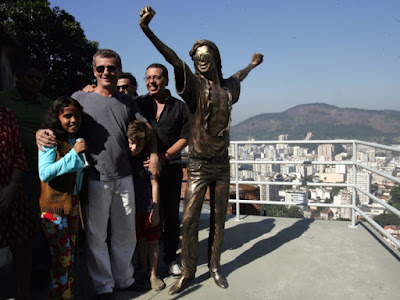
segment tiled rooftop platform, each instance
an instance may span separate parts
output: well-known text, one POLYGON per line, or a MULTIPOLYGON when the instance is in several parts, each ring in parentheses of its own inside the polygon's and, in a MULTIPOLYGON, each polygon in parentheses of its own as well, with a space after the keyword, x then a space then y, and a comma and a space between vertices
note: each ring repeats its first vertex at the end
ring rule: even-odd
POLYGON ((225 240, 221 259, 222 263, 222 272, 226 275, 230 286, 225 290, 217 287, 207 273, 207 260, 208 214, 202 214, 199 233, 200 247, 197 275, 184 292, 170 297, 167 292, 175 280, 170 277, 165 278, 167 288, 159 292, 149 291, 144 293, 130 292, 114 292, 117 300, 137 299, 150 299, 154 300, 177 299, 199 300, 230 299, 325 299, 368 299, 385 300, 400 299, 400 265, 399 252, 391 249, 369 225, 359 224, 357 229, 349 229, 350 222, 325 221, 253 216, 244 216, 239 222, 232 216, 228 216, 226 224, 225 240))

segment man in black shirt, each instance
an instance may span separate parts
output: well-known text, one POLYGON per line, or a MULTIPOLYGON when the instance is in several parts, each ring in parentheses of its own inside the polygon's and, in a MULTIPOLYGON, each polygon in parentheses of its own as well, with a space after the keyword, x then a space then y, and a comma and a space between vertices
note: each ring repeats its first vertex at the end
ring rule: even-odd
POLYGON ((156 63, 150 65, 146 71, 146 87, 149 93, 135 99, 143 114, 156 132, 158 144, 159 159, 162 164, 162 170, 159 178, 160 192, 160 217, 164 224, 164 253, 163 260, 168 265, 170 274, 174 276, 180 276, 182 271, 176 261, 178 257, 177 252, 179 245, 179 234, 180 228, 179 211, 182 177, 183 177, 180 152, 188 144, 188 122, 187 109, 185 103, 171 96, 170 91, 166 89, 168 82, 168 71, 165 66, 156 63))

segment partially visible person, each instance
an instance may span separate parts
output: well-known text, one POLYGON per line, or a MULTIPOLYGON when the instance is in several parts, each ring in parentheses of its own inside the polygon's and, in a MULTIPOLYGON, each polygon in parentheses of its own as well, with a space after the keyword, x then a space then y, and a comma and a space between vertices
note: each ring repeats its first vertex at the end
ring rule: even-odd
POLYGON ((31 212, 20 181, 22 172, 26 170, 26 163, 20 134, 16 118, 13 112, 8 108, 4 106, 0 106, 0 248, 9 247, 13 255, 13 266, 17 289, 17 295, 16 299, 30 299, 30 276, 32 260, 31 251, 31 242, 34 231, 34 223, 31 212))
MULTIPOLYGON (((33 264, 32 269, 35 274, 32 279, 36 285, 44 284, 48 277, 49 259, 49 250, 46 238, 40 225, 38 200, 40 189, 40 183, 38 175, 38 161, 37 150, 35 142, 35 133, 40 127, 43 117, 54 102, 40 93, 43 87, 45 77, 45 73, 39 64, 31 63, 24 66, 23 70, 17 74, 17 78, 16 87, 11 89, 0 92, 0 104, 11 108, 16 115, 26 158, 27 168, 22 174, 21 181, 35 221, 36 232, 33 238, 32 249, 33 264)), ((54 136, 50 134, 50 139, 54 140, 54 136)))
POLYGON ((44 72, 40 66, 32 63, 25 66, 22 72, 17 74, 17 78, 16 87, 11 89, 0 92, 0 104, 8 107, 13 110, 17 118, 21 134, 22 141, 27 161, 28 170, 32 173, 37 173, 38 160, 36 144, 35 143, 35 133, 40 127, 42 119, 52 105, 53 101, 39 92, 42 90, 45 78, 44 72))
POLYGON ((50 246, 52 257, 52 262, 50 270, 51 288, 50 299, 73 299, 73 287, 74 279, 73 274, 74 252, 79 219, 78 208, 78 194, 82 184, 82 171, 84 167, 84 160, 78 155, 86 150, 86 144, 84 140, 77 141, 81 125, 82 113, 82 106, 75 100, 66 96, 62 96, 55 100, 43 123, 43 127, 51 130, 56 134, 57 147, 47 148, 39 152, 39 174, 41 181, 41 192, 39 201, 41 212, 41 221, 50 246))
POLYGON ((159 186, 157 178, 150 173, 143 165, 148 156, 148 151, 147 147, 150 139, 151 134, 150 130, 144 122, 136 120, 130 123, 127 130, 127 134, 131 157, 131 164, 133 172, 133 178, 135 190, 136 216, 136 226, 137 246, 141 270, 145 277, 150 280, 151 288, 156 291, 163 289, 166 285, 157 275, 157 269, 159 253, 159 241, 161 234, 161 230, 159 214, 159 186))
POLYGON ((125 72, 120 75, 120 76, 117 83, 117 87, 120 92, 130 95, 133 98, 138 96, 137 91, 138 86, 136 78, 130 73, 126 72, 125 72))
POLYGON ((178 256, 180 227, 179 210, 182 180, 183 176, 181 161, 181 151, 188 144, 189 128, 187 110, 184 102, 171 96, 170 92, 166 87, 169 81, 168 70, 164 65, 157 63, 153 63, 147 67, 145 77, 148 94, 139 97, 134 99, 157 135, 157 140, 159 159, 163 166, 161 172, 159 179, 160 189, 160 216, 163 227, 163 261, 168 267, 168 274, 174 276, 181 276, 181 270, 178 260, 178 256))

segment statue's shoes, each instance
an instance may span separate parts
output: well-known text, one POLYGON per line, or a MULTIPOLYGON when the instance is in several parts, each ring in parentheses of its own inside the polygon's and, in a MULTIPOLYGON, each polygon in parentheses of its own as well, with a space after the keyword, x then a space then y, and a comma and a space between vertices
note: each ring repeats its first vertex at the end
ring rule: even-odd
POLYGON ((228 287, 228 283, 225 277, 218 271, 211 271, 211 269, 209 273, 211 277, 213 277, 216 284, 218 286, 225 289, 228 287))
POLYGON ((169 295, 174 295, 172 294, 180 293, 192 279, 193 278, 187 278, 183 276, 181 276, 170 289, 169 291, 169 295))

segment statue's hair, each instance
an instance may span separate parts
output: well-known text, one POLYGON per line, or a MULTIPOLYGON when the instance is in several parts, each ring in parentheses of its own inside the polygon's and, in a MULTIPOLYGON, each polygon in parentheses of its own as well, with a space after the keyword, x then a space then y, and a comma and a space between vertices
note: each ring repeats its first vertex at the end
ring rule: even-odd
MULTIPOLYGON (((192 48, 189 52, 189 56, 190 55, 192 59, 195 54, 197 49, 202 46, 208 46, 213 53, 212 53, 216 61, 216 65, 218 76, 222 84, 223 81, 222 72, 221 56, 218 47, 212 41, 206 40, 197 40, 194 44, 192 48)), ((196 74, 200 74, 198 70, 195 65, 195 70, 196 74)))

